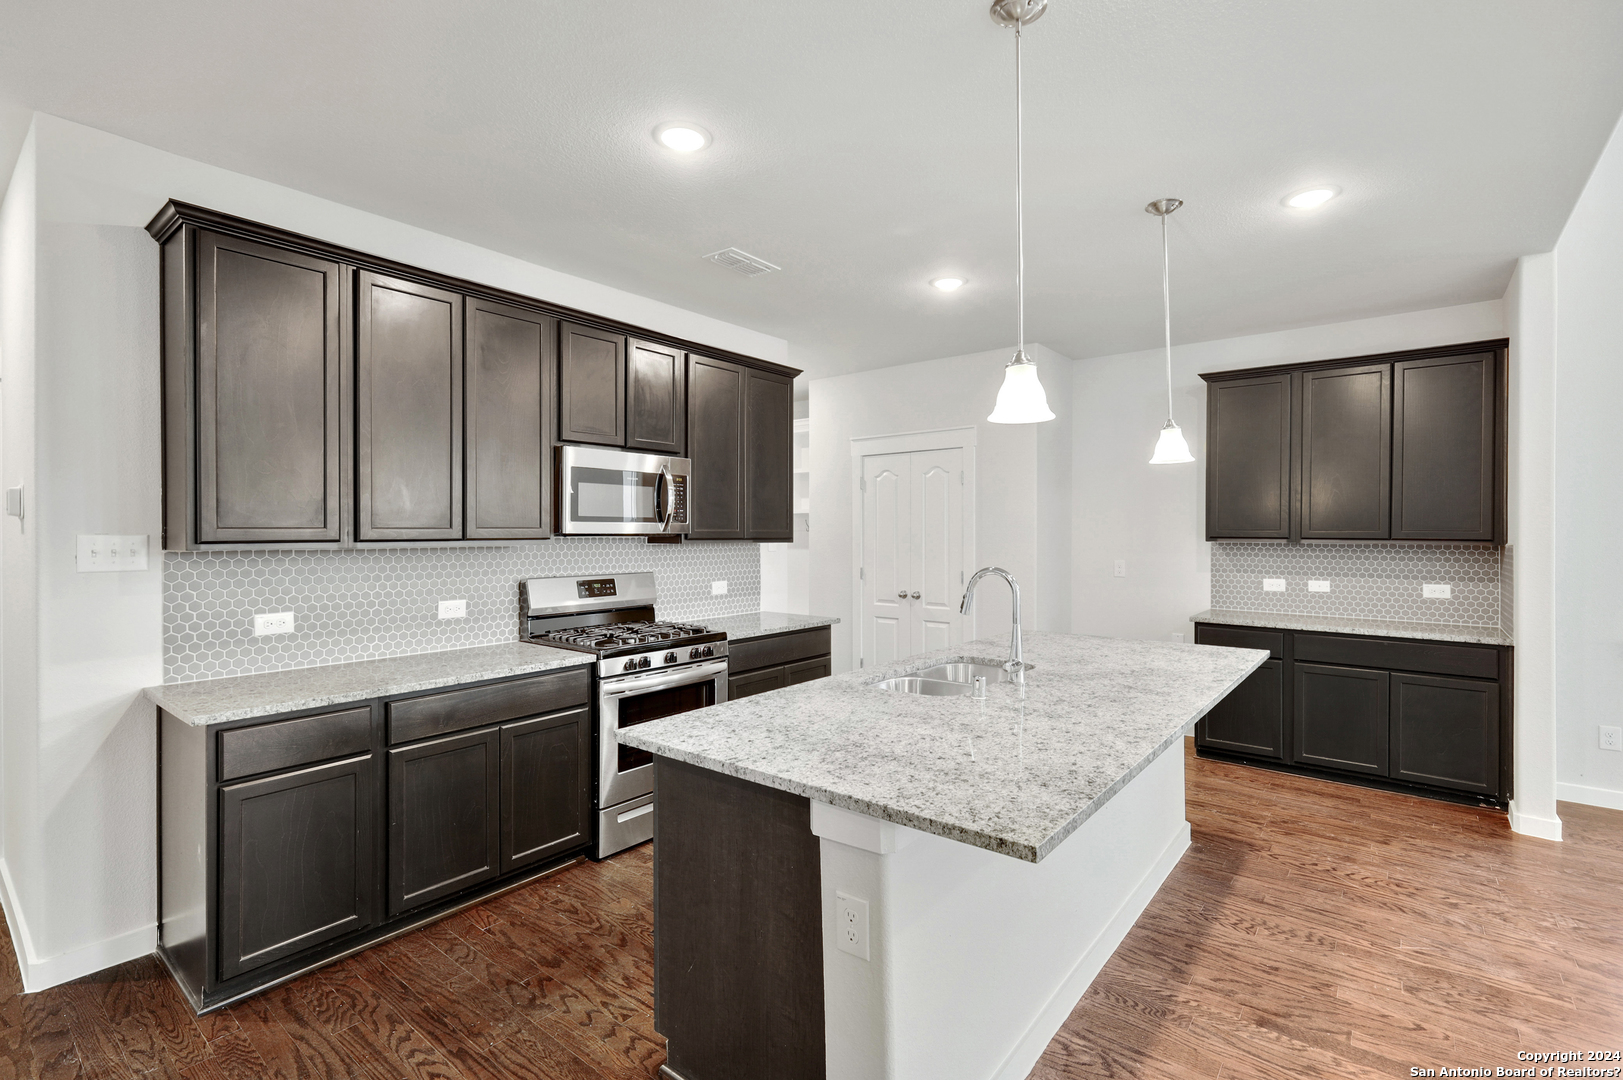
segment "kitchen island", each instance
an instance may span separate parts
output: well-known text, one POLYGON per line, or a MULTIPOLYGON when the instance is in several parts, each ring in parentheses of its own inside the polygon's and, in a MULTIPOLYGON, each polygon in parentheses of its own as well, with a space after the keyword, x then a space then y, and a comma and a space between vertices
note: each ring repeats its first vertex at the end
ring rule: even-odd
POLYGON ((656 1027, 669 1041, 665 1075, 676 1080, 1024 1077, 1186 848, 1190 833, 1184 817, 1182 733, 1268 658, 1265 651, 1038 633, 1026 637, 1026 684, 992 683, 983 696, 929 697, 883 689, 875 683, 944 662, 1001 663, 1003 646, 984 640, 637 726, 621 739, 656 754, 656 1027))

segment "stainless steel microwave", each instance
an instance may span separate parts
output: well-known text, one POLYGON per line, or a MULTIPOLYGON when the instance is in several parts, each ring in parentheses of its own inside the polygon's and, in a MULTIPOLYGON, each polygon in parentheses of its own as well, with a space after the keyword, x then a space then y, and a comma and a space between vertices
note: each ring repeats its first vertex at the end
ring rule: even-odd
POLYGON ((690 462, 687 458, 638 453, 612 448, 562 445, 557 448, 557 532, 569 535, 614 535, 685 534, 689 532, 689 488, 690 462))

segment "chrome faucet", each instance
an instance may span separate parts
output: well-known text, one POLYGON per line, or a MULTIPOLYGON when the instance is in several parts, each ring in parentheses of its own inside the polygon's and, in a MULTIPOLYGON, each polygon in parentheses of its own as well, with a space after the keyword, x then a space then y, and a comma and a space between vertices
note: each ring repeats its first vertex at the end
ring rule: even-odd
POLYGON ((1004 667, 1015 682, 1024 683, 1023 672, 1026 667, 1023 658, 1021 628, 1020 589, 1013 575, 1002 567, 988 566, 976 571, 967 584, 960 608, 961 614, 967 615, 972 611, 975 590, 982 578, 991 575, 999 576, 1009 584, 1012 596, 1012 623, 1009 658, 1004 667))

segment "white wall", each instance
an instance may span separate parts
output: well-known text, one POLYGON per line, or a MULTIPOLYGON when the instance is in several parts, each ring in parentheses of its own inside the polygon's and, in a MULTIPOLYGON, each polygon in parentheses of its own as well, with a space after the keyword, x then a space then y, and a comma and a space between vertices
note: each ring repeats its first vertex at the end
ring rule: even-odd
POLYGON ((1623 417, 1623 133, 1614 133, 1561 235, 1555 251, 1555 458, 1553 512, 1553 641, 1559 797, 1623 809, 1623 753, 1599 750, 1598 725, 1623 726, 1623 574, 1617 557, 1623 548, 1623 476, 1619 466, 1618 435, 1623 417))
POLYGON ((161 557, 144 573, 77 575, 73 539, 78 532, 147 533, 155 545, 159 535, 158 248, 141 229, 169 197, 193 202, 385 256, 778 362, 788 361, 787 342, 268 183, 175 156, 52 117, 37 115, 0 211, 0 357, 3 369, 3 483, 26 482, 31 496, 26 532, 8 518, 1 526, 5 589, 3 648, 3 893, 28 988, 38 989, 150 951, 155 938, 153 716, 138 692, 162 677, 161 557))
MULTIPOLYGON (((1001 425, 987 423, 1012 348, 922 362, 812 381, 809 386, 811 427, 810 608, 814 613, 839 617, 833 640, 835 670, 847 670, 854 665, 852 591, 857 569, 852 560, 852 512, 851 439, 971 426, 977 428, 976 566, 1003 565, 1021 582, 1025 625, 1030 628, 1068 630, 1069 614, 1064 584, 1066 515, 1054 511, 1064 503, 1068 469, 1064 461, 1071 361, 1038 344, 1027 349, 1040 364, 1040 377, 1059 422, 1039 425, 1001 425)), ((1008 591, 989 581, 977 601, 975 616, 980 636, 1005 634, 1009 619, 1008 591)))
POLYGON ((1501 301, 1474 304, 1174 347, 1174 414, 1198 460, 1188 465, 1148 465, 1166 410, 1164 349, 1077 361, 1074 368, 1072 511, 1073 515, 1072 624, 1076 633, 1159 639, 1192 631, 1190 618, 1210 606, 1210 550, 1204 539, 1204 454, 1205 386, 1198 373, 1361 355, 1501 337, 1506 333, 1501 301), (1127 576, 1113 577, 1113 563, 1125 559, 1127 576))

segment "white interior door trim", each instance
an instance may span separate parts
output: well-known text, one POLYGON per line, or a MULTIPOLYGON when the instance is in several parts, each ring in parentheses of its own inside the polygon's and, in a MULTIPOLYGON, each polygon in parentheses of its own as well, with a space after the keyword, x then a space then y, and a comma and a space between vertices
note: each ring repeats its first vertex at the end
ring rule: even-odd
MULTIPOLYGON (((851 470, 852 546, 851 565, 861 569, 863 565, 864 520, 863 459, 867 456, 958 448, 963 451, 963 562, 966 570, 976 567, 977 427, 961 427, 851 438, 851 470)), ((853 621, 856 625, 851 636, 850 668, 860 668, 864 654, 863 585, 860 575, 851 577, 853 621)), ((978 607, 964 631, 964 641, 977 637, 978 607)))

